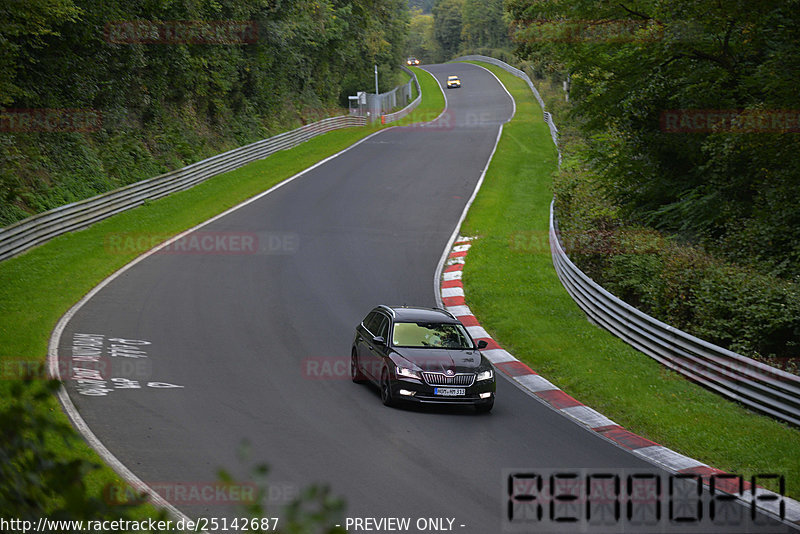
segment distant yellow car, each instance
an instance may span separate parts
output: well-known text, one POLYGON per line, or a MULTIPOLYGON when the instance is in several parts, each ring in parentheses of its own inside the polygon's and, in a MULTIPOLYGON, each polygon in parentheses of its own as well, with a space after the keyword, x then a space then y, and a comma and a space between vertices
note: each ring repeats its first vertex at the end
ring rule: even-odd
POLYGON ((460 88, 461 86, 461 82, 458 76, 452 75, 447 77, 447 88, 460 88))
POLYGON ((407 59, 407 64, 410 66, 415 66, 420 64, 420 61, 416 58, 412 56, 407 59))

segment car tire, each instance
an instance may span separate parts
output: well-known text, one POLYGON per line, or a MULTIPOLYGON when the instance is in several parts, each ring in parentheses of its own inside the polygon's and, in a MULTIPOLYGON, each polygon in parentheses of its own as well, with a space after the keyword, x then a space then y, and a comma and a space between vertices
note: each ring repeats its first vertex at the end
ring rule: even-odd
POLYGON ((476 410, 476 412, 480 414, 484 413, 488 413, 492 410, 494 403, 494 399, 492 399, 492 400, 486 403, 477 405, 475 406, 476 410))
POLYGON ((397 405, 393 395, 391 385, 389 374, 388 370, 384 368, 380 384, 380 389, 381 399, 384 405, 389 407, 397 405))
POLYGON ((361 384, 365 382, 366 378, 360 369, 358 363, 358 357, 356 351, 354 347, 351 354, 351 366, 350 368, 351 378, 354 383, 361 384))

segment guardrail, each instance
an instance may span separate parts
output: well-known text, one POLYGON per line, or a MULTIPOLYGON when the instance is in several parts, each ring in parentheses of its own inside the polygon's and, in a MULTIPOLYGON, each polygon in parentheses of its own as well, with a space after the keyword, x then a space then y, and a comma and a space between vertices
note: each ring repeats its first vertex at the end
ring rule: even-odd
MULTIPOLYGON (((385 112, 389 111, 401 105, 406 109, 412 93, 412 83, 416 83, 416 78, 411 70, 401 65, 402 69, 411 74, 412 78, 405 83, 397 86, 387 92, 375 94, 371 93, 366 93, 366 110, 372 123, 384 118, 385 112)), ((419 88, 418 82, 417 87, 419 88)))
POLYGON ((558 143, 558 130, 554 123, 552 116, 545 108, 544 102, 538 91, 529 77, 525 72, 510 65, 500 60, 486 56, 476 55, 466 55, 454 59, 453 61, 480 61, 492 64, 503 69, 526 82, 540 106, 542 110, 544 120, 550 129, 551 137, 558 151, 558 161, 560 166, 562 162, 562 157, 558 143))
POLYGON ((394 113, 386 114, 381 116, 381 120, 382 124, 388 124, 401 119, 411 113, 419 104, 421 102, 422 96, 421 88, 415 73, 406 67, 401 67, 406 71, 411 74, 412 78, 409 82, 409 84, 413 81, 417 88, 418 96, 406 107, 394 113))
POLYGON ((800 377, 770 366, 707 342, 655 319, 614 296, 586 275, 569 259, 560 242, 552 202, 550 212, 550 238, 551 252, 555 269, 561 282, 578 305, 593 321, 667 367, 728 398, 787 422, 800 426, 800 377))
MULTIPOLYGON (((561 244, 553 202, 551 202, 549 231, 552 260, 559 279, 578 306, 596 323, 665 366, 730 399, 794 425, 800 426, 800 377, 773 367, 707 342, 655 319, 614 296, 580 270, 568 257, 561 244)), ((551 131, 552 138, 558 150, 557 130, 550 114, 544 110, 544 103, 528 76, 524 72, 496 59, 483 56, 466 56, 456 59, 484 61, 498 66, 526 81, 539 102, 551 131)), ((559 165, 562 160, 559 149, 559 165)))
POLYGON ((148 201, 190 188, 214 176, 240 167, 255 160, 262 159, 278 151, 294 147, 318 135, 337 129, 365 125, 367 120, 363 117, 341 116, 321 120, 298 128, 206 159, 179 169, 114 190, 85 200, 70 204, 30 217, 0 230, 0 260, 6 259, 64 233, 81 229, 115 214, 138 206, 148 201))

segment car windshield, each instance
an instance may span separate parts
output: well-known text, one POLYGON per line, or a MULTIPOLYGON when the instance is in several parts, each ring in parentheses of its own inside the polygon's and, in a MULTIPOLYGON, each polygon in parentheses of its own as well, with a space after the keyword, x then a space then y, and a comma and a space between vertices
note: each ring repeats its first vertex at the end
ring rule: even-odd
POLYGON ((473 349, 472 343, 464 328, 461 324, 451 323, 407 322, 397 322, 394 326, 392 340, 394 346, 403 347, 430 348, 473 349))

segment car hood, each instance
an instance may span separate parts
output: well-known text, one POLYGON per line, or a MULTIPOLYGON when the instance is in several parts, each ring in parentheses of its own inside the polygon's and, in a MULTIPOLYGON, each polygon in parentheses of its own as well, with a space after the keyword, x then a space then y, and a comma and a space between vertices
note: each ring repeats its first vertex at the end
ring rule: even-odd
POLYGON ((441 349, 411 348, 395 348, 394 351, 404 359, 420 368, 424 371, 439 372, 445 372, 449 370, 456 372, 473 372, 482 365, 482 356, 479 350, 441 349))

